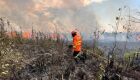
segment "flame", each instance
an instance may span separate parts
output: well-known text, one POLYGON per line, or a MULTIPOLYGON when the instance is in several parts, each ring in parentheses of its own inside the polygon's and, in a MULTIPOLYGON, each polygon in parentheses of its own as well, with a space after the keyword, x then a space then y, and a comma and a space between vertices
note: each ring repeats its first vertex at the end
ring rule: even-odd
POLYGON ((31 33, 29 32, 23 32, 22 34, 22 38, 26 39, 30 39, 31 37, 31 33))
POLYGON ((17 33, 14 31, 12 32, 7 32, 6 34, 9 38, 13 38, 17 37, 17 33))
MULTIPOLYGON (((14 38, 18 37, 17 32, 13 31, 14 32, 7 32, 6 35, 10 38, 14 38)), ((23 39, 30 39, 31 37, 31 33, 29 32, 24 32, 21 34, 23 39)))

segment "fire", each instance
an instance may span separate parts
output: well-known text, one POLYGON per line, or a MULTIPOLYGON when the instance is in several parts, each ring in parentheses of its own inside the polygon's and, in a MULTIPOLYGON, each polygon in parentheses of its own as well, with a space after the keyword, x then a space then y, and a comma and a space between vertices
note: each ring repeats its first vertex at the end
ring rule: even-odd
POLYGON ((23 32, 22 34, 22 38, 26 39, 30 39, 31 37, 31 33, 29 32, 23 32))
POLYGON ((17 33, 15 31, 13 32, 7 32, 6 34, 9 38, 13 38, 17 37, 17 33))
POLYGON ((15 31, 11 32, 7 32, 6 35, 10 38, 14 38, 18 37, 18 34, 21 35, 22 38, 25 39, 30 39, 31 37, 31 33, 29 32, 22 32, 22 34, 15 31))

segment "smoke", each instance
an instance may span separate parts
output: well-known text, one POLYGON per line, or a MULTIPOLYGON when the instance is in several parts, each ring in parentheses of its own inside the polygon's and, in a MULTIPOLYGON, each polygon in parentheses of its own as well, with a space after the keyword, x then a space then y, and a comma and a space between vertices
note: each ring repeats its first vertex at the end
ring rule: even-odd
POLYGON ((83 1, 84 5, 89 5, 93 3, 102 3, 103 1, 107 1, 105 0, 83 0, 84 2, 83 1))
POLYGON ((90 3, 89 0, 23 0, 0 0, 0 5, 3 7, 0 7, 0 15, 8 18, 17 24, 23 28, 21 29, 31 29, 31 28, 33 25, 35 29, 39 31, 48 32, 53 32, 57 30, 58 32, 62 33, 69 32, 76 28, 80 30, 81 32, 85 32, 84 28, 88 28, 87 31, 88 32, 93 29, 94 26, 90 24, 95 22, 95 18, 94 13, 90 13, 87 6, 90 3))
POLYGON ((80 32, 85 33, 92 34, 95 29, 97 28, 97 24, 98 24, 109 31, 112 28, 108 27, 108 23, 109 24, 116 21, 114 21, 116 14, 117 16, 117 12, 116 12, 119 7, 126 4, 127 0, 123 1, 119 0, 113 1, 115 0, 0 0, 0 16, 5 17, 6 17, 17 24, 18 25, 22 27, 22 29, 26 30, 30 30, 32 27, 33 26, 37 31, 50 32, 54 32, 56 31, 62 33, 68 33, 74 29, 78 29, 80 32))

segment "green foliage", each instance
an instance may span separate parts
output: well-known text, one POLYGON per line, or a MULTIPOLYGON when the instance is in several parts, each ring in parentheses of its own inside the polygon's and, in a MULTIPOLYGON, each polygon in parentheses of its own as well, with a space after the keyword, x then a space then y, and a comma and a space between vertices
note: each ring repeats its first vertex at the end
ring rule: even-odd
MULTIPOLYGON (((131 61, 132 59, 134 56, 135 55, 136 57, 136 51, 128 51, 130 52, 126 52, 124 56, 124 58, 127 62, 130 58, 131 61)), ((138 54, 140 54, 139 52, 138 54)))

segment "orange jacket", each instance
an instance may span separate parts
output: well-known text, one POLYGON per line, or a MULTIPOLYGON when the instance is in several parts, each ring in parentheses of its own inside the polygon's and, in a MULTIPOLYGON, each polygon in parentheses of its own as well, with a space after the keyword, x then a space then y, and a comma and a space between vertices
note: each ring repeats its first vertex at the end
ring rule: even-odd
POLYGON ((73 38, 73 50, 76 51, 81 51, 82 43, 82 39, 80 35, 81 34, 76 34, 73 38))

